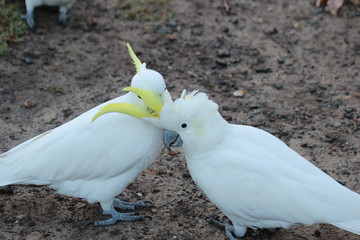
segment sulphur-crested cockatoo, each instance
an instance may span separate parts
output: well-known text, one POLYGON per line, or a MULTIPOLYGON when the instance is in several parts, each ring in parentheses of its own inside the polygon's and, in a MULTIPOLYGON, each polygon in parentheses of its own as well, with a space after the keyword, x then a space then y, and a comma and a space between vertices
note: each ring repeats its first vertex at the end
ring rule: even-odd
POLYGON ((35 25, 34 19, 34 15, 33 13, 35 8, 42 5, 53 6, 59 6, 59 15, 58 19, 60 24, 65 25, 66 25, 67 20, 70 16, 70 9, 75 2, 77 0, 25 0, 26 6, 27 14, 23 16, 23 19, 26 19, 29 27, 33 29, 35 25))
POLYGON ((228 124, 218 112, 218 105, 209 99, 205 93, 193 93, 186 95, 184 91, 182 96, 173 103, 167 102, 163 105, 160 115, 160 125, 171 132, 164 131, 164 143, 168 148, 172 145, 178 145, 179 139, 172 132, 178 133, 183 141, 183 148, 190 173, 194 181, 213 203, 222 210, 231 221, 233 225, 222 223, 226 228, 226 233, 229 239, 235 239, 233 234, 239 237, 244 236, 248 227, 254 229, 281 227, 285 228, 295 224, 301 224, 328 223, 360 235, 360 195, 343 186, 301 156, 276 137, 262 130, 249 126, 228 124))
POLYGON ((140 118, 150 116, 155 119, 159 117, 157 113, 161 108, 163 99, 171 98, 166 88, 163 77, 158 72, 146 68, 146 64, 139 61, 128 43, 129 52, 136 65, 137 74, 132 78, 130 90, 141 93, 142 99, 132 92, 104 103, 86 112, 69 122, 33 138, 0 155, 0 186, 12 184, 25 184, 48 185, 59 193, 85 199, 90 203, 99 202, 105 215, 112 215, 111 219, 95 222, 95 225, 106 225, 114 223, 118 220, 131 221, 144 218, 144 216, 137 216, 132 213, 118 213, 113 207, 131 210, 144 206, 147 202, 129 203, 123 202, 115 198, 119 194, 142 172, 156 159, 162 147, 162 130, 140 118), (145 104, 151 91, 152 103, 145 104), (124 113, 130 113, 137 118, 117 112, 119 108, 124 113))

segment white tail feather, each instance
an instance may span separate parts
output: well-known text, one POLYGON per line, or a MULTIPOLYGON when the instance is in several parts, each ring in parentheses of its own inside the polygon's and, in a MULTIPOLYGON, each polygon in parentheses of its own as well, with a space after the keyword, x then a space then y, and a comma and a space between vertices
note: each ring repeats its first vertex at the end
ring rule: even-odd
POLYGON ((348 222, 336 223, 330 223, 335 226, 351 232, 356 234, 360 235, 360 218, 359 220, 347 221, 348 222))

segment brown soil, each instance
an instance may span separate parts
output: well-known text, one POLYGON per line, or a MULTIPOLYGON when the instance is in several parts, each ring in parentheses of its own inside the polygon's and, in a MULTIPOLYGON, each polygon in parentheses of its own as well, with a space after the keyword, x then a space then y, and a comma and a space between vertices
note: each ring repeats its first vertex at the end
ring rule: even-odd
MULTIPOLYGON (((222 114, 232 123, 252 125, 273 133, 320 168, 352 190, 360 192, 360 120, 360 14, 354 5, 345 5, 337 18, 316 8, 312 2, 303 0, 253 1, 173 0, 170 4, 174 23, 157 24, 142 20, 128 21, 118 17, 118 0, 101 1, 79 0, 72 9, 72 15, 67 27, 63 28, 57 24, 57 12, 47 8, 41 8, 36 11, 36 30, 30 33, 24 43, 14 46, 10 56, 0 58, 0 152, 6 151, 26 140, 45 131, 67 122, 83 112, 107 100, 123 94, 122 87, 127 86, 135 71, 124 44, 129 41, 141 60, 164 75, 171 94, 176 99, 184 88, 189 90, 198 89, 209 94, 212 100, 218 103, 222 114), (232 94, 235 90, 244 90, 244 98, 234 98, 232 94), (30 109, 24 106, 24 101, 30 101, 30 109), (44 116, 51 117, 46 125, 43 120, 44 116), (30 58, 32 64, 25 64, 25 58, 30 58), (224 6, 225 1, 230 6, 229 12, 224 6)), ((43 186, 14 186, 0 190, 0 239, 41 239, 41 235, 47 239, 226 239, 224 230, 209 223, 209 216, 224 216, 197 188, 189 175, 184 156, 178 148, 178 155, 171 157, 165 148, 156 162, 133 182, 118 198, 124 200, 135 201, 144 199, 152 201, 154 206, 140 209, 138 213, 149 215, 153 219, 137 222, 119 222, 112 226, 96 227, 88 223, 103 218, 99 204, 89 204, 85 201, 56 194, 53 190, 43 186)), ((245 239, 360 239, 360 237, 327 224, 297 226, 286 230, 278 229, 274 233, 264 232, 257 236, 250 231, 245 239)))

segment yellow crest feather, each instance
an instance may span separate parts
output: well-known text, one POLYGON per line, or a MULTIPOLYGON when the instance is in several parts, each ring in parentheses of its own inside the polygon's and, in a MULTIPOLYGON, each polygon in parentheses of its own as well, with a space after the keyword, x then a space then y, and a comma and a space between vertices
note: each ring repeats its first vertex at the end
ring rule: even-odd
POLYGON ((130 55, 136 68, 136 72, 139 73, 140 68, 141 64, 141 62, 135 54, 129 43, 127 43, 127 47, 130 55))

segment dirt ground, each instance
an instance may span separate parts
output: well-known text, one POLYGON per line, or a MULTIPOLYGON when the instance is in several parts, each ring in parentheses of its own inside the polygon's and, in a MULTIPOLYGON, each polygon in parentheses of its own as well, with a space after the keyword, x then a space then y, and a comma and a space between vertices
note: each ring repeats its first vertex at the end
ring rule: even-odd
MULTIPOLYGON (((37 27, 26 38, 25 42, 13 46, 9 56, 0 58, 0 152, 4 152, 32 137, 66 122, 100 103, 123 94, 120 89, 129 84, 135 72, 125 45, 129 41, 142 62, 146 62, 149 68, 159 71, 164 77, 173 98, 177 98, 183 89, 198 89, 209 94, 210 98, 219 104, 221 113, 231 123, 252 125, 276 135, 310 161, 350 189, 360 192, 360 61, 360 12, 354 5, 345 5, 337 18, 314 6, 314 2, 301 0, 294 1, 278 0, 254 1, 170 0, 171 21, 166 23, 153 23, 143 19, 125 20, 119 17, 120 0, 78 0, 72 9, 72 16, 66 28, 57 25, 57 10, 42 7, 35 11, 37 27), (232 97, 235 90, 245 91, 242 98, 232 97)), ((210 223, 209 217, 215 216, 226 219, 196 186, 189 175, 184 156, 179 147, 177 156, 173 156, 164 148, 159 158, 118 197, 123 200, 134 201, 146 199, 152 201, 154 207, 146 207, 137 211, 153 218, 137 222, 121 222, 105 227, 94 227, 91 222, 103 218, 99 204, 89 204, 83 200, 60 195, 45 186, 16 186, 0 189, 0 239, 221 239, 226 239, 224 230, 210 223)), ((360 239, 359 236, 326 224, 298 226, 257 235, 249 231, 245 239, 360 239)))

